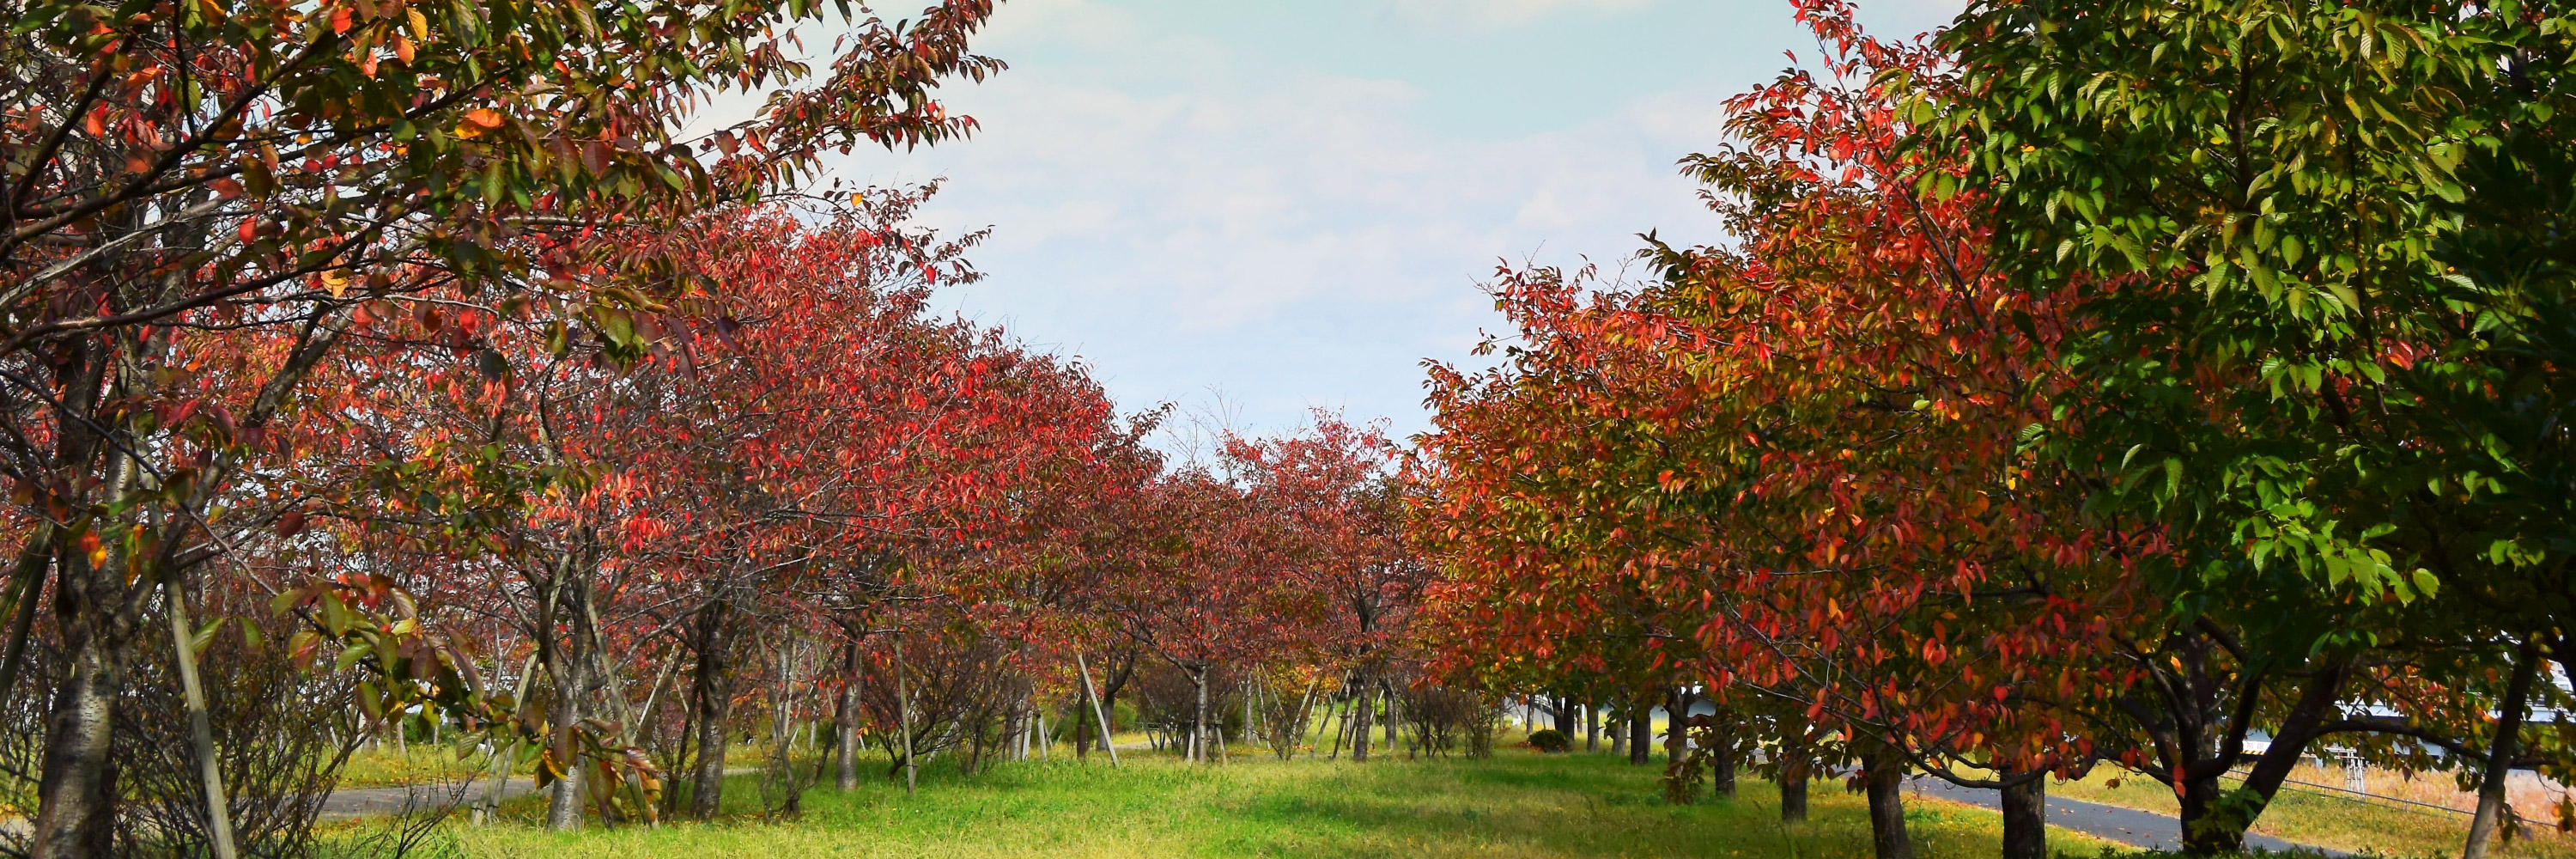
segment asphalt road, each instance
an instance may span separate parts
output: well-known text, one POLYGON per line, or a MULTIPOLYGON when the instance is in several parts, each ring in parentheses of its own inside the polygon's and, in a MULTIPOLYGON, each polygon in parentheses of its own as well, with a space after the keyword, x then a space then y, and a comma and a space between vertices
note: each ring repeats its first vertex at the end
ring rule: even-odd
MULTIPOLYGON (((2173 816, 2121 807, 2050 796, 2047 800, 2047 822, 2053 826, 2141 848, 2174 851, 2181 849, 2179 819, 2173 816)), ((1937 778, 1917 777, 1909 784, 1920 795, 1993 809, 2000 809, 2000 792, 1996 790, 1965 788, 1937 778)), ((2275 851, 2297 850, 2338 857, 2353 854, 2289 842, 2269 836, 2248 833, 2247 847, 2275 851)))

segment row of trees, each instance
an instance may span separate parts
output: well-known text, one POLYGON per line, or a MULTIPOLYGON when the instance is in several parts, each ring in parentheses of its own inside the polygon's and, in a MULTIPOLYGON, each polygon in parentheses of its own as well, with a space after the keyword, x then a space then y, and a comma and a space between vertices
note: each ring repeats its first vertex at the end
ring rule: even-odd
POLYGON ((927 310, 931 290, 977 277, 966 258, 981 234, 943 237, 906 223, 931 188, 846 192, 813 183, 825 153, 944 142, 975 128, 935 100, 937 86, 1001 69, 966 46, 994 10, 990 0, 943 0, 902 21, 846 5, 203 0, 116 4, 0 2, 0 218, 0 466, 12 493, 0 526, 17 547, 0 599, 0 796, 31 824, 0 833, 13 856, 300 855, 316 849, 313 816, 358 742, 415 724, 491 749, 492 776, 533 763, 555 827, 716 815, 745 737, 764 738, 763 808, 783 813, 825 772, 851 787, 870 743, 909 784, 920 758, 948 754, 970 772, 1072 722, 1087 754, 1131 678, 1187 685, 1186 710, 1151 696, 1186 754, 1207 758, 1221 710, 1282 756, 1317 741, 1333 708, 1354 759, 1369 755, 1373 727, 1419 751, 1455 747, 1491 709, 1426 683, 1407 630, 1430 576, 1400 538, 1406 499, 1381 432, 1328 417, 1278 439, 1227 437, 1207 462, 1172 462, 1145 443, 1163 414, 1123 415, 1079 365, 927 310), (813 24, 844 32, 827 65, 809 65, 791 40, 813 24), (764 90, 751 119, 709 128, 706 104, 764 90))
POLYGON ((1732 239, 1724 247, 1647 247, 1647 281, 1602 283, 1591 271, 1503 270, 1494 294, 1516 329, 1489 372, 1434 366, 1420 536, 1450 572, 1431 603, 1454 663, 1601 700, 1714 699, 1718 715, 1688 722, 1702 751, 1676 756, 1675 795, 1754 748, 1785 782, 1833 767, 1869 793, 1881 858, 1909 855, 1896 786, 1912 773, 2005 790, 2008 855, 2042 856, 2042 784, 2112 764, 2173 787, 2190 853, 2232 852, 2302 756, 2332 742, 2404 771, 2451 770, 2481 798, 2464 855, 2478 857, 2513 820, 2503 788, 2512 768, 2576 776, 2565 734, 2530 717, 2568 707, 2568 428, 2569 226, 2576 176, 2567 90, 2576 35, 2562 9, 2523 3, 2195 3, 2005 0, 1976 4, 1938 38, 1899 44, 1866 36, 1837 0, 1799 0, 1823 56, 1728 104, 1729 145, 1685 160, 1732 239))

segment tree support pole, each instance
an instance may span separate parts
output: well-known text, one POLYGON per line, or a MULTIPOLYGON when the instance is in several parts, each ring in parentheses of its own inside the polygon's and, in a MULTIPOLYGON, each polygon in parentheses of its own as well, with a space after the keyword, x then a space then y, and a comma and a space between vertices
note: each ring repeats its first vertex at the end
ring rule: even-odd
POLYGON ((894 642, 894 669, 897 685, 900 732, 903 745, 906 795, 912 795, 916 788, 917 774, 911 718, 911 706, 899 632, 894 642))
POLYGON ((1088 670, 1083 654, 1077 650, 1076 657, 1078 670, 1081 675, 1083 690, 1093 712, 1094 720, 1113 767, 1118 766, 1118 757, 1101 702, 1088 670))
POLYGON ((193 642, 193 627, 186 612, 182 584, 174 577, 163 584, 174 648, 195 747, 208 818, 211 846, 215 859, 237 859, 226 794, 222 784, 215 744, 212 736, 207 701, 199 674, 193 642))

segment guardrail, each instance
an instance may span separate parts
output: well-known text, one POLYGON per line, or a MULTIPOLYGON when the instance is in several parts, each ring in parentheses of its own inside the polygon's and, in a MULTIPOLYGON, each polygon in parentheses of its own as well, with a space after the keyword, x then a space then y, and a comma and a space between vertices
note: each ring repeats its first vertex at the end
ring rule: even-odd
MULTIPOLYGON (((2473 812, 2442 805, 2354 790, 2290 778, 2284 778, 2285 784, 2300 786, 2322 792, 2326 797, 2366 804, 2393 804, 2397 809, 2422 813, 2439 812, 2466 817, 2473 816, 2473 812)), ((2245 775, 2232 769, 2225 777, 2243 781, 2245 775)))

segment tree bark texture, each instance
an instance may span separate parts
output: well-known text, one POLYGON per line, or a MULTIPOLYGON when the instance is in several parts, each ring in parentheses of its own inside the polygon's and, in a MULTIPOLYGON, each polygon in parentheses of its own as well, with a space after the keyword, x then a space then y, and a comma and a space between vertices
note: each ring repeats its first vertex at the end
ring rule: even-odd
POLYGON ((2537 636, 2530 636, 2515 650, 2515 660, 2492 743, 2482 771, 2477 804, 2463 851, 2463 859, 2486 859, 2507 811, 2509 779, 2531 687, 2541 657, 2537 636))
POLYGON ((38 789, 40 800, 30 845, 34 859, 100 859, 112 855, 117 792, 111 745, 118 695, 131 663, 137 619, 125 604, 123 583, 110 571, 95 569, 76 547, 66 546, 57 555, 56 621, 63 644, 66 672, 50 704, 38 789))
POLYGON ((2003 819, 2002 859, 2049 859, 2046 831, 2046 774, 2005 788, 2001 791, 2001 808, 2003 819))
POLYGON ((1371 718, 1375 704, 1372 698, 1375 690, 1371 684, 1361 683, 1354 711, 1354 741, 1352 749, 1354 763, 1367 762, 1370 742, 1371 718))
MULTIPOLYGON (((572 652, 567 653, 565 644, 553 640, 553 624, 549 621, 544 637, 539 640, 554 687, 555 699, 548 717, 552 725, 553 758, 565 769, 564 776, 555 782, 548 802, 547 827, 558 832, 578 829, 582 825, 582 782, 585 768, 580 765, 579 726, 583 717, 582 708, 586 686, 586 638, 576 619, 569 643, 572 652)), ((586 597, 574 583, 559 580, 554 586, 560 600, 579 601, 586 597)), ((557 578, 571 579, 572 561, 559 562, 557 578)), ((575 619, 582 617, 581 612, 563 612, 575 619)))
POLYGON ((1906 826, 1902 797, 1903 780, 1908 769, 1902 757, 1893 750, 1882 748, 1865 761, 1863 774, 1871 821, 1874 859, 1913 859, 1914 851, 1906 826))
POLYGON ((728 658, 733 621, 731 604, 718 600, 704 609, 699 619, 697 663, 692 678, 692 704, 699 748, 692 777, 689 816, 701 820, 712 820, 720 810, 723 778, 730 741, 729 731, 735 676, 728 658))
POLYGON ((842 791, 855 790, 858 784, 858 725, 861 711, 862 665, 861 652, 857 641, 845 644, 843 664, 843 683, 836 707, 834 720, 835 786, 842 791))
POLYGON ((1666 694, 1666 711, 1667 715, 1664 746, 1667 767, 1679 766, 1686 754, 1687 731, 1685 714, 1688 708, 1688 693, 1676 687, 1666 694))

